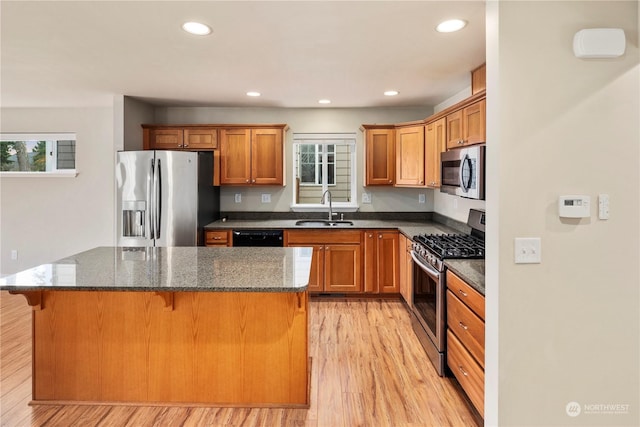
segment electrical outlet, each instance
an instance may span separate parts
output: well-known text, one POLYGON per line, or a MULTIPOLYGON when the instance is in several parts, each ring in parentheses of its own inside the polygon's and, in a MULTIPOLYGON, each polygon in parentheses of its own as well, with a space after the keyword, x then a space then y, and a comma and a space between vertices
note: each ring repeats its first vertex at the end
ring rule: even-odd
POLYGON ((514 250, 515 264, 522 264, 541 263, 541 238, 515 238, 514 250))
POLYGON ((18 260, 18 251, 16 249, 12 249, 10 253, 11 260, 15 261, 18 260))
POLYGON ((262 203, 271 203, 271 194, 267 193, 263 193, 261 196, 261 199, 262 203))
POLYGON ((419 194, 419 195, 418 199, 419 203, 424 204, 426 202, 426 198, 425 194, 419 194))
POLYGON ((235 203, 240 203, 242 202, 242 198, 241 193, 236 193, 235 196, 235 203))
POLYGON ((370 204, 371 202, 371 194, 366 192, 362 193, 362 203, 365 204, 370 204))

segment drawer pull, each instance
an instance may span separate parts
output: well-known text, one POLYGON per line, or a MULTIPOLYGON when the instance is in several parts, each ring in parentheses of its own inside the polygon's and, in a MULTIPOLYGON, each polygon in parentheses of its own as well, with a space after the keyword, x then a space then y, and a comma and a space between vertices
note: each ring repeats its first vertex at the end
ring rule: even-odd
POLYGON ((468 327, 464 324, 461 322, 459 322, 459 326, 465 330, 468 330, 468 327))
POLYGON ((458 292, 464 297, 466 297, 469 295, 461 289, 460 288, 458 292))
POLYGON ((461 372, 464 376, 468 376, 468 374, 463 368, 460 364, 459 366, 460 373, 461 372))

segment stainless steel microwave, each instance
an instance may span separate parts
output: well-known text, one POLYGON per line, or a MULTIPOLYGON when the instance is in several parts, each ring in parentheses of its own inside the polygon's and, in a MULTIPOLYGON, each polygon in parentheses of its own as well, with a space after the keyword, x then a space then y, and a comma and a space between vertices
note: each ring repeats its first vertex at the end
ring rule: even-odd
POLYGON ((458 148, 441 153, 441 192, 457 195, 472 199, 484 200, 485 196, 484 179, 485 181, 485 151, 486 147, 484 144, 462 148, 458 148))

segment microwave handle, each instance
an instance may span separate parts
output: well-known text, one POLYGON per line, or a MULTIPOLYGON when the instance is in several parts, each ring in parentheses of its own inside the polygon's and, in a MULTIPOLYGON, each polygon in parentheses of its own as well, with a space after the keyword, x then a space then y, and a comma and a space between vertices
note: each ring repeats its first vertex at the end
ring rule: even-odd
POLYGON ((470 168, 471 166, 471 162, 468 153, 465 153, 463 158, 460 164, 459 171, 459 182, 465 193, 469 191, 471 184, 472 175, 470 172, 468 182, 465 182, 464 178, 463 177, 463 172, 465 165, 465 164, 469 163, 470 168))

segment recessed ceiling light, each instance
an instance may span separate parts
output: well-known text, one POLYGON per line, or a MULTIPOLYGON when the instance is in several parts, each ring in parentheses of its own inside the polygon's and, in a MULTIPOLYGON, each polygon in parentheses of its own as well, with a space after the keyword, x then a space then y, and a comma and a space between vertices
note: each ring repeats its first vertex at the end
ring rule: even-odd
POLYGON ((399 92, 395 90, 387 90, 389 91, 385 91, 384 94, 386 96, 395 96, 399 94, 399 92))
POLYGON ((198 35, 207 35, 211 33, 212 29, 207 25, 197 22, 185 22, 182 26, 183 30, 191 34, 198 35))
POLYGON ((441 22, 436 28, 436 31, 445 33, 458 31, 465 27, 467 23, 466 21, 459 19, 453 19, 441 22))
POLYGON ((253 97, 257 97, 261 96, 261 93, 256 91, 250 91, 245 94, 248 96, 253 97))
POLYGON ((329 104, 332 102, 328 99, 320 99, 318 102, 318 103, 323 104, 329 104))

